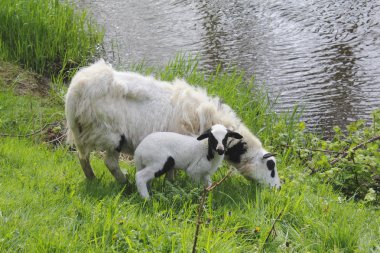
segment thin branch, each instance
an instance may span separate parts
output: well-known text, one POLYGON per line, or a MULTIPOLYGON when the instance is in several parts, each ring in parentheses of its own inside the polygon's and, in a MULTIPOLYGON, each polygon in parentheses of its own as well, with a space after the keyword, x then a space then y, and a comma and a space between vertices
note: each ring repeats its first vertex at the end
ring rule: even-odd
POLYGON ((55 143, 56 141, 60 141, 62 139, 67 135, 65 134, 61 134, 63 135, 56 137, 58 138, 56 138, 52 140, 46 142, 48 143, 55 143))
MULTIPOLYGON (((358 149, 362 148, 366 145, 370 143, 374 142, 378 140, 380 140, 380 136, 376 136, 364 142, 359 144, 353 148, 351 150, 353 152, 357 150, 358 149)), ((348 156, 350 150, 345 150, 339 157, 338 157, 329 163, 332 165, 333 165, 343 158, 344 158, 348 156)))
MULTIPOLYGON (((338 151, 327 150, 321 149, 316 149, 304 148, 300 147, 299 149, 305 150, 308 151, 322 152, 326 153, 335 154, 339 154, 342 152, 338 151)), ((284 144, 283 144, 280 146, 291 148, 296 148, 290 145, 284 144)))
POLYGON ((232 170, 230 169, 226 175, 220 180, 219 181, 214 183, 210 186, 209 187, 205 187, 202 194, 198 208, 198 213, 197 218, 196 229, 194 237, 193 247, 192 249, 192 253, 194 253, 196 252, 196 248, 199 235, 199 232, 200 226, 202 222, 201 221, 203 212, 203 208, 207 197, 209 192, 219 185, 224 181, 232 174, 232 170))
POLYGON ((268 243, 270 236, 273 232, 274 230, 275 232, 275 224, 278 223, 276 222, 280 220, 286 207, 286 204, 279 213, 272 225, 272 226, 269 232, 268 233, 268 234, 264 243, 262 246, 263 246, 268 243))
MULTIPOLYGON (((354 148, 350 149, 349 148, 339 152, 336 153, 338 153, 335 159, 330 162, 330 165, 333 165, 340 161, 342 159, 348 156, 350 152, 354 152, 359 149, 370 143, 380 140, 380 136, 376 136, 366 141, 355 146, 354 148)), ((317 170, 309 167, 309 168, 311 171, 310 175, 312 175, 320 171, 320 169, 317 170)))
POLYGON ((229 170, 227 174, 219 181, 214 183, 210 186, 205 189, 209 192, 213 190, 213 189, 219 185, 224 181, 231 175, 233 171, 231 170, 229 170))
POLYGON ((196 253, 197 240, 198 240, 200 226, 201 224, 201 219, 203 211, 203 207, 206 199, 206 196, 208 192, 206 188, 204 188, 200 202, 198 208, 198 214, 197 219, 196 230, 195 232, 193 246, 192 253, 196 253))
POLYGON ((0 136, 3 137, 29 137, 40 133, 46 129, 48 127, 52 125, 54 125, 60 122, 58 121, 50 123, 44 125, 41 129, 35 131, 28 134, 22 135, 18 135, 6 134, 0 133, 0 136))

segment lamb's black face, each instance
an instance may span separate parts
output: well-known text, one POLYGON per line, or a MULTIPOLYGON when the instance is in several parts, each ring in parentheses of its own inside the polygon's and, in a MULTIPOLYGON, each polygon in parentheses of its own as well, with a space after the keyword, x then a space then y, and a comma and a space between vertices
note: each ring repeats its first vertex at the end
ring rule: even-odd
POLYGON ((228 132, 226 128, 222 125, 218 124, 211 126, 211 129, 208 130, 202 134, 196 139, 201 140, 208 138, 208 151, 207 158, 209 161, 214 158, 214 154, 216 151, 219 155, 223 155, 225 151, 225 146, 223 143, 224 138, 226 137, 228 132))
POLYGON ((225 146, 222 140, 222 144, 224 145, 218 145, 218 141, 213 134, 210 134, 210 137, 208 139, 208 144, 212 151, 216 152, 220 155, 223 155, 225 151, 225 146))
POLYGON ((212 128, 208 130, 199 136, 197 139, 200 140, 207 138, 208 138, 208 157, 207 155, 208 160, 211 160, 214 156, 213 152, 217 152, 219 155, 223 155, 226 151, 227 145, 227 141, 228 137, 238 139, 244 138, 239 134, 237 133, 227 129, 222 125, 218 124, 212 126, 212 128))

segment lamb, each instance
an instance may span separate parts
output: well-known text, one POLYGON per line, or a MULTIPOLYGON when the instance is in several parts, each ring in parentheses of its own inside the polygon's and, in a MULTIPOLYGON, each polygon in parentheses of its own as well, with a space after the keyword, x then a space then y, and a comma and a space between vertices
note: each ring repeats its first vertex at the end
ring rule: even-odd
POLYGON ((220 166, 223 160, 228 137, 239 139, 244 138, 239 134, 229 130, 222 125, 216 124, 196 139, 192 137, 171 132, 156 132, 149 135, 139 144, 135 151, 136 177, 137 188, 141 196, 145 199, 149 199, 149 195, 147 185, 154 177, 158 177, 174 169, 184 169, 189 176, 196 181, 202 181, 206 186, 210 186, 212 182, 211 177, 220 166), (207 143, 204 139, 208 139, 207 143))
POLYGON ((126 183, 126 177, 119 167, 118 161, 120 153, 132 154, 140 142, 148 135, 154 132, 172 132, 192 136, 197 136, 215 124, 221 124, 244 137, 239 140, 232 140, 227 143, 227 150, 225 154, 226 161, 232 165, 245 177, 277 188, 281 186, 276 166, 276 161, 272 154, 265 150, 258 138, 251 133, 229 106, 221 102, 219 98, 208 96, 205 89, 189 85, 183 80, 175 80, 171 82, 161 81, 149 76, 145 76, 132 72, 121 72, 114 70, 111 66, 101 60, 78 71, 72 80, 66 95, 65 110, 68 129, 67 134, 69 143, 76 145, 82 170, 88 179, 93 179, 95 175, 90 164, 90 153, 94 150, 105 150, 105 164, 116 180, 122 183, 126 183))

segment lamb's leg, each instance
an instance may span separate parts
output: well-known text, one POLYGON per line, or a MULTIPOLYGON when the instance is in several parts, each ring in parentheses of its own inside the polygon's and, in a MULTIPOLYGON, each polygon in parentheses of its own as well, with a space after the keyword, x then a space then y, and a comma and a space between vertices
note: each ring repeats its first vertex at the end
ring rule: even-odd
POLYGON ((108 169, 118 182, 122 184, 126 184, 127 180, 125 175, 124 175, 120 169, 118 159, 119 161, 119 152, 115 151, 108 151, 106 152, 105 163, 108 169))
POLYGON ((83 171, 87 179, 94 179, 95 177, 95 175, 92 168, 90 164, 89 157, 89 155, 85 156, 87 157, 83 157, 79 156, 79 160, 83 171))
POLYGON ((155 177, 154 174, 153 170, 152 170, 148 167, 147 167, 142 170, 138 171, 136 174, 136 184, 139 194, 140 192, 141 197, 147 200, 149 199, 148 183, 155 177))
POLYGON ((202 179, 204 186, 209 187, 212 185, 212 181, 210 175, 206 175, 202 177, 204 178, 202 179))

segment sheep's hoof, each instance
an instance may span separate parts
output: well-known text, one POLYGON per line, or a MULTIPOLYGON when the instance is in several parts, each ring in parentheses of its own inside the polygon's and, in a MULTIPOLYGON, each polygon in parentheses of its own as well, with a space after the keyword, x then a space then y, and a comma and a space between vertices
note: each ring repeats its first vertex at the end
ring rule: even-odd
POLYGON ((87 180, 94 181, 92 180, 96 179, 96 176, 93 174, 88 174, 90 175, 85 174, 87 180))
POLYGON ((112 173, 114 177, 119 183, 123 185, 127 184, 127 179, 125 174, 124 174, 119 170, 115 171, 112 171, 112 173))
POLYGON ((123 177, 119 177, 115 179, 121 184, 124 185, 126 185, 128 181, 127 180, 126 176, 124 174, 123 177))
POLYGON ((150 201, 150 196, 149 195, 147 196, 141 196, 144 201, 150 201))

